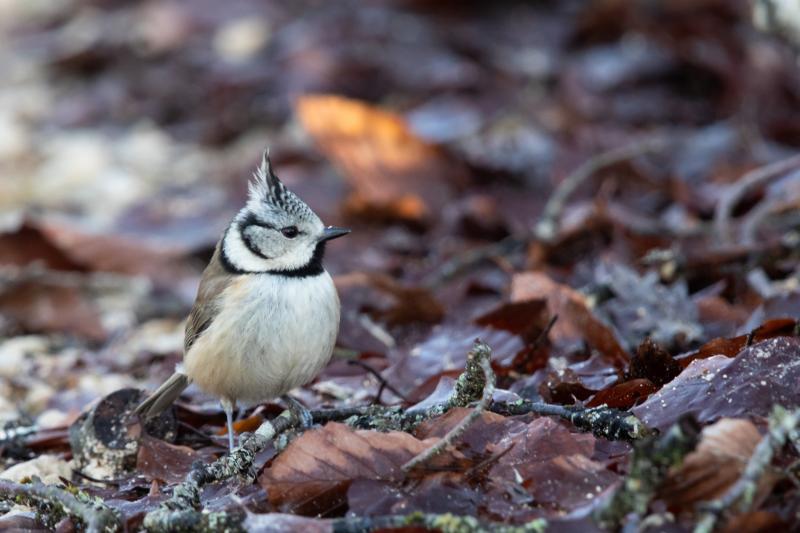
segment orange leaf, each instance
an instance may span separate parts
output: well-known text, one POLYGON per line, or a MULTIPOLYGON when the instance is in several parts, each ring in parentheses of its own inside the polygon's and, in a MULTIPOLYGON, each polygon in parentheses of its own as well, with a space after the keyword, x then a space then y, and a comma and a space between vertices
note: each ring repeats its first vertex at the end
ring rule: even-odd
POLYGON ((346 205, 347 211, 354 215, 375 219, 398 220, 422 223, 431 217, 450 196, 450 186, 462 180, 465 168, 445 154, 441 149, 418 138, 410 129, 402 117, 359 101, 331 95, 308 95, 297 99, 296 110, 300 121, 321 149, 341 170, 354 190, 346 205))

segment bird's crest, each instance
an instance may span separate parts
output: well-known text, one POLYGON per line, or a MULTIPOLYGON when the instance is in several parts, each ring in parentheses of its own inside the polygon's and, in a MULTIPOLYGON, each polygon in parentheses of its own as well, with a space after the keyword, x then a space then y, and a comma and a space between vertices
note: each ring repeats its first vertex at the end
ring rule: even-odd
POLYGON ((249 184, 249 195, 251 199, 271 203, 277 206, 285 206, 287 195, 287 190, 285 186, 274 173, 272 167, 269 155, 269 148, 263 152, 261 163, 253 175, 253 179, 249 184))

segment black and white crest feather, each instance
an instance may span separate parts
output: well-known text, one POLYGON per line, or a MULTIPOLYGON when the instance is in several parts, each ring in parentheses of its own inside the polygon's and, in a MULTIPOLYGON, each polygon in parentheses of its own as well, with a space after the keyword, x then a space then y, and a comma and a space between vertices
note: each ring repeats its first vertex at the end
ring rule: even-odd
POLYGON ((249 184, 249 199, 253 204, 262 203, 292 215, 303 217, 315 217, 309 207, 283 184, 274 172, 269 156, 268 150, 263 153, 261 163, 254 173, 253 178, 249 184))

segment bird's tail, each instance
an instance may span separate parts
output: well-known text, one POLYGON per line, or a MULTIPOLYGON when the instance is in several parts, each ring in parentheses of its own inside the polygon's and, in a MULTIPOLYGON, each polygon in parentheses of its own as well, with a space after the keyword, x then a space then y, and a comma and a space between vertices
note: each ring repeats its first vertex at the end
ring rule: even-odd
POLYGON ((179 397, 182 392, 190 383, 188 376, 180 372, 176 372, 151 395, 138 405, 134 412, 146 418, 158 415, 165 410, 179 397))

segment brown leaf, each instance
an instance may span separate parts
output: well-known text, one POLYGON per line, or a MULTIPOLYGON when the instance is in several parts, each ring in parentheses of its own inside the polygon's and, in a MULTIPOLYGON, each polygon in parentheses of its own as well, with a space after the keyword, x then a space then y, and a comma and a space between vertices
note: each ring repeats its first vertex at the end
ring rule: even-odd
POLYGON ((22 266, 30 264, 35 262, 49 269, 58 270, 85 270, 84 266, 74 260, 58 246, 52 242, 46 234, 31 221, 24 221, 17 228, 0 233, 0 264, 22 266))
POLYGON ((613 408, 622 409, 628 409, 639 403, 645 399, 651 394, 657 391, 659 387, 655 385, 648 379, 640 378, 619 383, 599 392, 587 403, 587 407, 594 407, 602 405, 606 405, 613 408))
POLYGON ((182 482, 191 469, 193 462, 199 458, 198 453, 186 446, 179 446, 170 444, 162 440, 145 435, 140 441, 137 458, 136 470, 147 477, 172 483, 182 482))
POLYGON ((527 342, 533 342, 546 328, 550 319, 546 299, 532 299, 524 301, 505 303, 482 315, 475 320, 477 324, 507 331, 520 335, 527 342))
POLYGON ((664 385, 670 381, 680 373, 682 369, 680 364, 663 348, 648 337, 639 346, 636 353, 631 360, 630 365, 625 377, 628 380, 640 378, 646 379, 658 386, 664 385))
MULTIPOLYGON (((755 448, 761 439, 761 435, 753 423, 745 419, 724 418, 703 429, 701 440, 696 449, 688 455, 679 467, 670 472, 659 492, 659 497, 666 501, 672 511, 692 510, 698 502, 713 500, 723 495, 740 477, 755 448)), ((759 496, 754 501, 754 509, 769 491, 777 478, 769 475, 763 478, 758 491, 759 496)))
POLYGON ((570 287, 556 282, 542 272, 524 272, 513 275, 511 287, 511 302, 518 302, 537 299, 547 299, 549 312, 559 317, 549 334, 555 343, 570 344, 584 340, 593 348, 597 350, 619 367, 625 365, 630 358, 620 345, 613 332, 595 316, 589 308, 584 296, 570 287))
POLYGON ((265 469, 259 479, 260 484, 268 493, 270 502, 282 511, 308 515, 325 514, 341 508, 345 504, 347 487, 355 479, 398 481, 405 476, 400 466, 435 443, 434 439, 421 441, 406 433, 396 431, 385 433, 376 431, 356 430, 340 423, 329 423, 322 428, 307 431, 295 441, 265 469))
POLYGON ((81 292, 80 288, 60 283, 55 279, 40 278, 35 280, 12 281, 7 286, 0 288, 0 315, 11 322, 10 327, 17 327, 29 332, 68 333, 96 341, 105 339, 106 334, 97 311, 88 298, 81 292))
POLYGON ((787 405, 797 405, 800 401, 800 391, 797 386, 800 375, 800 339, 788 337, 776 337, 745 349, 733 358, 719 355, 694 361, 677 377, 665 385, 642 404, 634 408, 633 412, 648 426, 663 429, 673 424, 681 415, 692 414, 702 423, 726 416, 733 417, 768 416, 774 404, 787 405))
POLYGON ((742 335, 731 338, 718 338, 708 342, 695 351, 680 357, 679 362, 684 367, 688 366, 691 362, 697 359, 702 359, 716 355, 723 355, 729 357, 734 357, 747 346, 749 340, 750 344, 780 336, 793 334, 797 325, 797 320, 788 318, 778 318, 767 321, 747 335, 742 335))
POLYGON ((343 172, 354 191, 345 208, 352 214, 374 219, 399 220, 421 223, 435 217, 437 209, 450 198, 449 186, 462 180, 463 168, 438 148, 423 141, 413 134, 402 117, 359 101, 331 95, 306 95, 297 100, 296 110, 301 122, 323 151, 343 172))
POLYGON ((498 441, 497 448, 504 449, 514 442, 514 446, 490 469, 489 478, 495 482, 488 490, 487 499, 505 498, 510 484, 516 485, 517 491, 523 489, 538 503, 568 510, 589 502, 616 480, 617 476, 601 464, 590 459, 594 451, 596 438, 587 434, 574 434, 563 425, 548 418, 538 418, 520 430, 509 431, 498 441))

